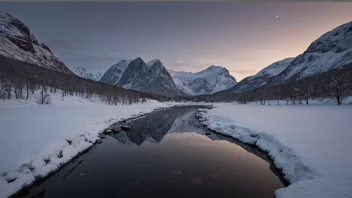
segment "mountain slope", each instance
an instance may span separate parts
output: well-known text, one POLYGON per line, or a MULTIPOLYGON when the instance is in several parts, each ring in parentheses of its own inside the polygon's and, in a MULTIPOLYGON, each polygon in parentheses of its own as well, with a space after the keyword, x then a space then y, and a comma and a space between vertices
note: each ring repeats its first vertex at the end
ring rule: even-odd
POLYGON ((249 91, 255 89, 264 85, 272 78, 276 76, 286 69, 290 63, 295 59, 293 58, 287 58, 282 60, 275 62, 268 66, 263 69, 256 74, 252 76, 250 76, 244 79, 238 83, 233 87, 220 93, 231 93, 249 91))
POLYGON ((99 81, 102 76, 100 72, 96 74, 93 74, 87 71, 84 67, 79 67, 79 66, 77 67, 73 67, 73 73, 76 74, 76 75, 86 79, 97 81, 99 81))
POLYGON ((172 97, 182 95, 186 95, 177 88, 170 75, 165 68, 162 63, 158 60, 154 60, 148 63, 146 63, 139 57, 133 60, 123 60, 112 66, 105 72, 100 81, 109 84, 129 89, 172 97))
POLYGON ((227 89, 234 86, 236 82, 235 78, 230 75, 227 69, 219 66, 211 66, 197 73, 187 72, 179 72, 168 70, 178 88, 184 92, 190 95, 201 95, 210 94, 227 89))
POLYGON ((65 64, 58 59, 44 43, 39 43, 37 39, 32 35, 28 27, 19 20, 11 15, 0 10, 0 54, 10 58, 34 64, 50 69, 61 72, 69 74, 73 74, 65 65, 65 64))
POLYGON ((274 78, 269 82, 268 81, 268 86, 282 83, 287 81, 294 80, 298 80, 306 77, 311 76, 337 68, 352 62, 352 22, 349 22, 338 27, 326 33, 313 42, 307 49, 304 53, 296 57, 284 71, 274 78))

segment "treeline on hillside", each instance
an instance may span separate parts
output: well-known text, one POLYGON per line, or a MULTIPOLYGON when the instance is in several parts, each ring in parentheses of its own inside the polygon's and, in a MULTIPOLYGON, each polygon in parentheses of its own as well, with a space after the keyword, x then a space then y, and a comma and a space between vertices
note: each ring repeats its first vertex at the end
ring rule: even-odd
POLYGON ((0 98, 3 100, 7 100, 14 96, 17 99, 28 99, 30 94, 34 94, 34 91, 40 90, 40 97, 38 100, 39 103, 48 103, 50 98, 50 93, 55 93, 59 90, 62 90, 62 101, 68 95, 75 95, 88 98, 97 97, 105 101, 111 105, 120 103, 125 104, 129 104, 146 101, 148 99, 164 100, 167 98, 161 96, 143 93, 131 90, 128 90, 121 88, 94 81, 81 78, 77 76, 63 73, 51 70, 35 65, 23 62, 6 57, 0 55, 0 98))
POLYGON ((335 69, 313 76, 296 81, 287 82, 287 83, 269 87, 264 86, 251 91, 245 92, 228 94, 224 93, 218 94, 214 94, 210 96, 198 96, 186 98, 177 98, 178 101, 184 100, 214 102, 228 102, 237 101, 242 104, 245 104, 249 102, 258 102, 264 105, 267 100, 276 100, 278 104, 282 100, 286 101, 286 104, 303 104, 301 103, 309 104, 309 99, 324 98, 330 98, 336 102, 339 106, 345 96, 352 96, 352 64, 348 64, 343 67, 335 69))

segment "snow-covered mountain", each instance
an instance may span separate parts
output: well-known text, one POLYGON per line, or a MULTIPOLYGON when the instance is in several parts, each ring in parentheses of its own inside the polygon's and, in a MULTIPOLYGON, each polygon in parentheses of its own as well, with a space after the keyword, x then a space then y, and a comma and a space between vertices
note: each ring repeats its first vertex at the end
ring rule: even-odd
POLYGON ((224 92, 229 93, 239 92, 248 91, 255 89, 264 85, 271 79, 279 74, 287 68, 290 63, 295 59, 293 58, 287 58, 282 60, 275 62, 268 66, 263 69, 256 74, 252 76, 247 77, 238 83, 233 87, 229 89, 224 91, 224 92))
POLYGON ((128 89, 157 94, 164 95, 171 97, 177 96, 196 95, 210 94, 219 91, 230 88, 236 84, 235 78, 230 75, 227 69, 219 66, 211 66, 204 70, 198 73, 184 72, 177 72, 165 69, 164 65, 160 61, 156 59, 146 63, 141 58, 137 58, 133 60, 123 60, 114 65, 112 65, 108 71, 104 73, 104 74, 100 81, 109 84, 114 85, 128 89))
POLYGON ((326 33, 313 42, 307 49, 304 53, 296 57, 285 70, 270 81, 267 85, 273 85, 282 83, 288 81, 293 80, 297 80, 331 70, 332 69, 340 67, 352 62, 352 22, 349 22, 338 27, 326 33))
POLYGON ((177 88, 170 75, 167 71, 163 65, 159 60, 154 60, 146 63, 139 57, 133 60, 123 60, 112 66, 105 72, 100 81, 112 85, 114 85, 128 89, 155 94, 163 95, 171 97, 185 94, 177 88))
POLYGON ((196 73, 188 72, 179 72, 168 70, 178 88, 185 93, 189 95, 201 95, 210 94, 227 89, 234 86, 237 83, 235 77, 231 76, 226 68, 212 65, 206 69, 196 73))
POLYGON ((34 36, 30 31, 28 27, 19 20, 11 15, 0 10, 0 55, 2 55, 14 59, 30 63, 50 69, 61 72, 69 74, 73 74, 65 65, 65 64, 58 59, 44 43, 40 43, 34 36))
POLYGON ((332 69, 341 67, 346 65, 352 63, 352 22, 349 22, 338 27, 326 33, 313 42, 311 44, 303 54, 301 54, 294 58, 288 58, 274 63, 265 68, 253 76, 248 77, 244 79, 231 88, 218 93, 230 93, 247 91, 255 89, 262 86, 266 86, 267 87, 287 82, 301 79, 328 71, 332 69))
POLYGON ((102 74, 100 72, 96 74, 93 74, 87 71, 84 67, 78 66, 74 67, 73 68, 73 73, 83 78, 96 81, 99 81, 102 76, 102 74))

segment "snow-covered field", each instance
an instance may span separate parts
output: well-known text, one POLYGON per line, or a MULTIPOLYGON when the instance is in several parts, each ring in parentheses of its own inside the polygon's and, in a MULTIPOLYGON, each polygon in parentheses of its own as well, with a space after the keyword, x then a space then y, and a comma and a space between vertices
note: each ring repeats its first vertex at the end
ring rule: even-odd
MULTIPOLYGON (((352 137, 350 120, 352 116, 352 105, 338 106, 326 100, 318 102, 311 101, 312 105, 285 105, 281 100, 281 105, 277 106, 276 101, 266 102, 273 104, 264 106, 255 104, 239 105, 228 103, 213 104, 216 108, 207 111, 202 114, 208 127, 247 143, 255 144, 264 150, 268 151, 277 167, 282 168, 286 178, 291 182, 290 186, 276 191, 276 197, 352 197, 352 158, 349 153, 352 148, 350 142, 352 137)), ((44 176, 55 170, 62 164, 70 160, 80 152, 90 147, 98 138, 99 132, 120 119, 130 117, 137 114, 150 112, 156 108, 177 105, 205 105, 210 103, 177 103, 173 102, 163 103, 152 101, 130 105, 107 105, 98 99, 87 99, 74 96, 66 96, 62 102, 60 92, 51 95, 52 101, 47 105, 39 105, 32 94, 29 100, 14 100, 0 101, 0 197, 6 197, 32 182, 37 178, 44 176)), ((347 105, 351 98, 344 101, 347 105)))
POLYGON ((314 197, 318 198, 327 197, 352 197, 352 156, 351 154, 352 146, 351 142, 352 138, 351 120, 352 122, 352 105, 300 105, 290 106, 282 105, 278 106, 273 104, 264 106, 255 104, 243 105, 227 104, 214 104, 216 108, 200 113, 205 120, 204 122, 210 128, 224 134, 229 135, 244 142, 255 145, 268 152, 273 159, 276 166, 282 169, 286 179, 290 181, 291 185, 286 188, 280 189, 275 192, 277 197, 314 197))
POLYGON ((85 99, 75 96, 66 96, 62 102, 61 97, 61 92, 51 96, 51 104, 43 105, 36 104, 34 95, 28 100, 16 100, 0 101, 0 167, 0 197, 6 197, 17 191, 24 185, 30 184, 35 178, 47 175, 50 172, 57 169, 59 165, 68 161, 80 152, 90 147, 98 138, 98 133, 113 123, 123 118, 127 118, 137 114, 150 112, 156 108, 170 106, 165 104, 155 101, 130 105, 106 105, 98 99, 92 100, 85 99))

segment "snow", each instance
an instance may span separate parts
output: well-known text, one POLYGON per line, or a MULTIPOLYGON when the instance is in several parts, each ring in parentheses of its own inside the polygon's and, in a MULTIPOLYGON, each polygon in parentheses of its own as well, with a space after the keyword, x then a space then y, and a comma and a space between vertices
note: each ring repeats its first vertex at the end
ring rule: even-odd
POLYGON ((294 59, 295 58, 288 58, 275 62, 261 70, 255 75, 251 77, 249 78, 251 79, 260 77, 258 78, 260 78, 264 76, 269 76, 269 77, 278 75, 279 74, 286 69, 289 65, 294 59))
POLYGON ((292 184, 285 188, 277 190, 275 194, 278 197, 351 197, 352 193, 352 158, 350 154, 352 147, 350 143, 352 136, 351 129, 352 105, 341 105, 343 106, 318 104, 314 105, 297 105, 293 106, 279 105, 270 105, 265 106, 252 104, 246 105, 240 105, 225 103, 220 104, 214 104, 216 108, 200 113, 204 119, 203 123, 212 129, 223 134, 229 135, 243 142, 256 145, 263 150, 268 152, 277 167, 281 169, 286 179, 292 184))
POLYGON ((96 73, 98 74, 93 74, 87 71, 84 67, 78 66, 74 66, 73 69, 73 73, 83 78, 96 81, 99 81, 102 76, 100 72, 96 73))
POLYGON ((206 69, 196 73, 188 72, 180 72, 169 70, 168 71, 177 87, 182 91, 187 94, 192 95, 199 95, 210 94, 224 90, 234 86, 236 82, 235 78, 231 76, 226 68, 212 65, 206 69))
POLYGON ((149 69, 153 64, 154 64, 161 61, 157 60, 159 59, 155 59, 153 60, 152 60, 146 63, 149 69))
POLYGON ((348 22, 339 26, 332 30, 324 34, 312 43, 305 52, 297 56, 283 72, 277 76, 274 83, 277 84, 281 83, 286 80, 293 78, 301 79, 310 76, 316 75, 327 71, 332 69, 341 67, 350 63, 352 63, 352 22, 348 22))
POLYGON ((142 113, 150 112, 156 108, 165 107, 170 106, 165 104, 155 101, 130 105, 107 105, 98 99, 84 99, 74 96, 66 96, 62 102, 61 97, 61 92, 55 94, 51 94, 51 104, 45 105, 40 105, 35 102, 35 95, 31 95, 30 100, 9 100, 0 102, 0 124, 1 128, 0 149, 0 197, 6 197, 14 193, 22 187, 33 182, 35 178, 42 177, 55 170, 62 164, 68 161, 79 153, 90 147, 98 138, 98 134, 113 123, 123 118, 127 118, 142 113))
POLYGON ((118 63, 111 66, 103 75, 100 80, 101 81, 112 85, 116 85, 120 80, 125 71, 128 66, 133 60, 131 59, 127 60, 122 60, 118 62, 118 63))
POLYGON ((352 62, 352 58, 351 57, 352 53, 352 49, 347 51, 339 53, 332 51, 327 52, 323 53, 313 52, 315 53, 308 53, 297 56, 297 61, 303 62, 300 64, 290 64, 289 69, 285 78, 288 79, 299 73, 300 75, 299 79, 325 72, 330 70, 336 68, 343 66, 352 62), (309 61, 310 57, 313 60, 309 61))
MULTIPOLYGON (((44 47, 44 43, 39 43, 37 39, 32 35, 28 32, 23 32, 23 30, 18 29, 18 25, 20 22, 16 18, 5 12, 0 9, 0 55, 2 55, 14 59, 34 64, 50 69, 70 74, 72 73, 69 70, 57 57, 44 47), (33 52, 29 50, 25 50, 19 47, 19 44, 16 45, 11 39, 15 40, 20 43, 34 46, 33 47, 33 52), (17 26, 12 23, 17 22, 17 26)), ((29 28, 23 24, 23 28, 29 28)))

